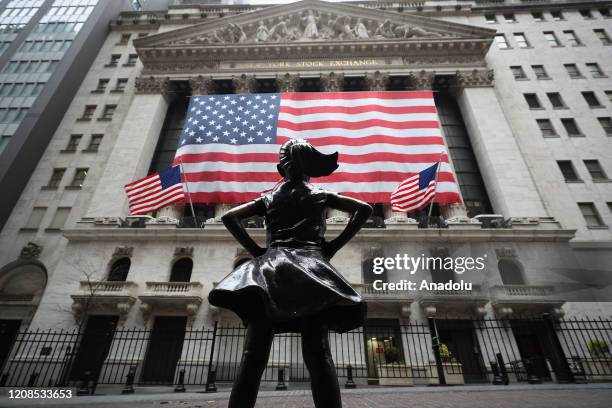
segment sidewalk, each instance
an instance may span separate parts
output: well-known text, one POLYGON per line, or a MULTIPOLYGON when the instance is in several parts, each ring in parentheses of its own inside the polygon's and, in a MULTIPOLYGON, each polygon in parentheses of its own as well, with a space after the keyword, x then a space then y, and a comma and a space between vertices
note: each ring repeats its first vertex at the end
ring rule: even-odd
MULTIPOLYGON (((405 408, 409 407, 428 408, 501 408, 509 407, 532 408, 608 408, 612 399, 612 384, 573 384, 569 385, 543 384, 542 385, 478 386, 444 387, 378 388, 360 388, 352 390, 342 390, 344 408, 405 408)), ((11 400, 6 396, 0 397, 0 407, 80 407, 89 406, 93 408, 154 408, 226 408, 229 394, 226 390, 211 394, 199 393, 195 388, 185 393, 147 393, 143 391, 130 395, 103 395, 75 397, 69 400, 11 400)), ((292 408, 313 407, 309 390, 279 391, 262 390, 259 395, 257 408, 292 408)))

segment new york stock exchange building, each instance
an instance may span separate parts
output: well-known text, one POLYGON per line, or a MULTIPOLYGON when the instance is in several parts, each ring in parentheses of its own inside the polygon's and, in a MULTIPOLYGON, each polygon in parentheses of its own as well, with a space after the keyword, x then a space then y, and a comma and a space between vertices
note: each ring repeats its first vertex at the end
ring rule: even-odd
MULTIPOLYGON (((374 213, 359 234, 331 261, 368 303, 368 322, 357 331, 329 334, 341 384, 462 384, 507 379, 511 382, 612 381, 611 343, 612 221, 612 106, 610 1, 497 1, 331 2, 308 0, 282 5, 210 5, 189 0, 158 11, 123 12, 112 23, 106 39, 0 235, 1 385, 32 386, 92 383, 120 387, 131 374, 136 384, 213 385, 234 380, 245 334, 241 322, 233 313, 208 305, 207 293, 238 265, 250 258, 220 222, 220 217, 236 203, 200 203, 184 204, 170 206, 148 216, 130 217, 124 185, 172 165, 188 113, 189 98, 196 95, 303 92, 433 91, 442 131, 463 203, 433 206, 431 214, 393 213, 388 202, 374 202, 374 213), (424 267, 411 274, 397 267, 373 273, 376 259, 398 256, 483 259, 484 269, 460 274, 448 267, 424 267), (471 282, 471 289, 392 290, 387 284, 403 281, 471 282), (83 146, 66 153, 72 135, 81 135, 83 146), (95 149, 84 146, 94 136, 95 149)), ((263 380, 291 386, 309 379, 301 355, 299 335, 277 335, 263 380)), ((347 224, 346 213, 329 211, 326 235, 337 235, 347 224)), ((261 218, 247 222, 248 232, 263 245, 266 233, 261 218)))

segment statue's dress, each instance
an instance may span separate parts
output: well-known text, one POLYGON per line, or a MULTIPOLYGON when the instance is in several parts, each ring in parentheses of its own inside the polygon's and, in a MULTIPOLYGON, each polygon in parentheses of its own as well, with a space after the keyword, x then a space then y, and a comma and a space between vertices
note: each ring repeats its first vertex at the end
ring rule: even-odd
POLYGON ((361 326, 365 320, 366 304, 339 272, 322 256, 321 247, 326 229, 325 210, 328 196, 332 193, 318 189, 307 183, 297 182, 286 182, 260 199, 266 206, 267 250, 265 254, 240 265, 220 282, 209 294, 209 304, 233 310, 245 323, 252 319, 265 319, 273 324, 276 332, 299 332, 305 320, 316 320, 328 326, 331 331, 344 332, 361 326))

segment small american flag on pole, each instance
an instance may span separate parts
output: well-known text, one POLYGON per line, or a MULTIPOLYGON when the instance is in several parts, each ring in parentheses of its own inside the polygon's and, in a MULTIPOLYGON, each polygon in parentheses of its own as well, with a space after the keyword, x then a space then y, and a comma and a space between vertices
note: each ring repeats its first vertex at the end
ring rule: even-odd
POLYGON ((313 179, 315 186, 372 203, 389 203, 391 194, 400 182, 441 161, 437 182, 436 202, 445 204, 461 202, 459 190, 449 163, 432 91, 367 91, 363 92, 330 92, 206 95, 192 97, 174 162, 183 166, 183 180, 193 202, 208 203, 241 203, 257 198, 261 191, 271 190, 280 179, 277 169, 279 146, 291 138, 304 138, 324 153, 339 152, 338 168, 332 175, 313 179))
POLYGON ((433 200, 436 194, 437 174, 439 163, 436 163, 415 175, 403 181, 391 195, 391 202, 393 211, 400 212, 410 212, 418 210, 422 208, 433 200))
POLYGON ((182 202, 184 198, 183 184, 181 180, 180 166, 175 166, 130 183, 124 186, 129 201, 130 215, 140 215, 148 213, 167 206, 173 203, 182 202))

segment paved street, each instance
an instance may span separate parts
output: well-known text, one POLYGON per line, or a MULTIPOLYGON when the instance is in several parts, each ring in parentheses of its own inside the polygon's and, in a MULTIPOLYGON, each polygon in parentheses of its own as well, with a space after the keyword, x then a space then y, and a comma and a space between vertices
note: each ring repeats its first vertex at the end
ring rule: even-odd
MULTIPOLYGON (((363 388, 355 390, 343 390, 344 408, 404 408, 408 407, 429 408, 503 408, 507 407, 534 408, 578 408, 608 408, 612 399, 612 385, 589 385, 567 385, 512 386, 506 387, 476 386, 437 388, 363 388)), ((211 394, 189 392, 184 394, 136 394, 128 396, 108 395, 74 398, 68 401, 21 401, 9 400, 5 397, 0 397, 0 407, 36 407, 45 406, 111 408, 226 408, 228 393, 222 392, 211 394)), ((270 391, 262 391, 258 400, 257 408, 299 408, 313 407, 309 392, 304 390, 282 392, 270 391)))

